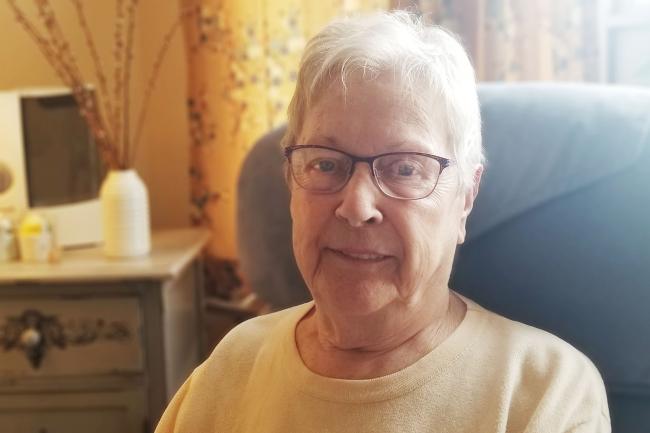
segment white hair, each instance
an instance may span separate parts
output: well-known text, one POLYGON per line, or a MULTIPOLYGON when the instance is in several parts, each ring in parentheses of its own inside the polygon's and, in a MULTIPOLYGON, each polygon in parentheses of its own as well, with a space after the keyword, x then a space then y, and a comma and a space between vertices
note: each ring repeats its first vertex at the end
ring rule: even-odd
MULTIPOLYGON (((302 56, 295 91, 288 110, 288 125, 283 141, 284 146, 295 145, 307 112, 318 100, 323 90, 336 79, 340 79, 344 92, 350 82, 349 77, 352 72, 361 72, 364 78, 373 79, 383 72, 393 73, 404 88, 404 93, 414 100, 428 94, 428 100, 439 101, 445 120, 446 132, 458 167, 461 186, 466 187, 474 186, 474 169, 478 163, 483 165, 485 158, 481 142, 481 122, 474 70, 463 47, 453 35, 440 27, 425 25, 419 17, 412 13, 404 11, 393 11, 337 20, 329 24, 309 41, 302 56)), ((425 120, 434 108, 429 109, 421 104, 413 104, 415 108, 424 111, 422 115, 425 120)))

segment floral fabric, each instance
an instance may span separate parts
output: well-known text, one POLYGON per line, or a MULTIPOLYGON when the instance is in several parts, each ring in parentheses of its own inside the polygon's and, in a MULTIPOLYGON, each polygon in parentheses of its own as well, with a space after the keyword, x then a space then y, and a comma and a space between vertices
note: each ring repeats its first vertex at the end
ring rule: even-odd
POLYGON ((209 254, 230 259, 236 257, 235 220, 236 198, 236 183, 241 162, 249 149, 260 136, 285 120, 285 112, 294 88, 299 59, 306 41, 332 18, 340 15, 387 8, 388 0, 338 0, 320 1, 298 0, 245 0, 229 1, 207 0, 181 0, 182 8, 195 8, 192 20, 186 23, 185 28, 189 73, 189 96, 188 104, 192 142, 190 175, 191 179, 192 219, 194 224, 208 223, 214 234, 209 254))

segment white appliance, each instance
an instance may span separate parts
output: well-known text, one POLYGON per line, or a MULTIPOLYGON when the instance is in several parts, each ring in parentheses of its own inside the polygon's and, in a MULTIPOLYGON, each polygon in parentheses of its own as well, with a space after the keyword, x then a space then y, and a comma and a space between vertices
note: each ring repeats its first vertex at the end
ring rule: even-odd
POLYGON ((27 211, 36 211, 43 215, 52 223, 57 242, 63 247, 73 247, 97 244, 102 241, 101 214, 99 191, 104 173, 97 149, 89 129, 79 112, 78 106, 70 90, 61 88, 22 89, 21 90, 0 92, 0 213, 5 213, 18 222, 27 211))

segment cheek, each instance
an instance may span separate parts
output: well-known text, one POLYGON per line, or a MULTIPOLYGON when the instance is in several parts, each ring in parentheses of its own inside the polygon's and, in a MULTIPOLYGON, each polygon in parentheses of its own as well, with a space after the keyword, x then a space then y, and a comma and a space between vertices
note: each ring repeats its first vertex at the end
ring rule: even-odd
POLYGON ((296 195, 294 194, 291 199, 290 210, 292 221, 292 239, 294 251, 297 259, 302 255, 303 245, 308 241, 307 237, 309 236, 310 232, 306 226, 306 223, 309 219, 307 213, 308 209, 306 209, 300 200, 296 199, 296 195))
POLYGON ((409 218, 403 220, 401 225, 403 229, 400 234, 403 241, 403 246, 405 253, 401 276, 404 290, 414 292, 422 285, 447 284, 449 265, 452 261, 456 246, 457 222, 455 212, 451 203, 445 203, 445 210, 441 209, 440 203, 433 197, 426 207, 417 209, 410 213, 409 218))
POLYGON ((439 258, 440 248, 439 227, 436 227, 435 219, 430 215, 425 218, 413 218, 407 222, 407 234, 402 237, 404 242, 405 257, 404 266, 401 273, 403 282, 404 289, 412 291, 422 284, 427 284, 431 279, 431 275, 434 271, 439 258))
POLYGON ((292 220, 292 237, 293 249, 297 264, 304 278, 307 280, 312 273, 317 264, 319 252, 319 240, 318 235, 322 232, 324 213, 319 210, 313 200, 309 201, 299 193, 294 193, 291 199, 290 208, 292 220))

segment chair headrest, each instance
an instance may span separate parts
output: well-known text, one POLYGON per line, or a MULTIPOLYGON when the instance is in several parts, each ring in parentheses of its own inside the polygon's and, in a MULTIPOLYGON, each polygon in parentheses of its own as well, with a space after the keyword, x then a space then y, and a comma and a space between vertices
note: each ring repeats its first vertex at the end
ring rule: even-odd
POLYGON ((564 195, 622 171, 639 162, 643 154, 648 155, 650 144, 650 91, 633 88, 580 84, 540 83, 505 84, 480 84, 479 91, 483 124, 483 138, 488 160, 479 196, 468 225, 468 239, 479 237, 491 229, 524 212, 560 196, 564 195))

